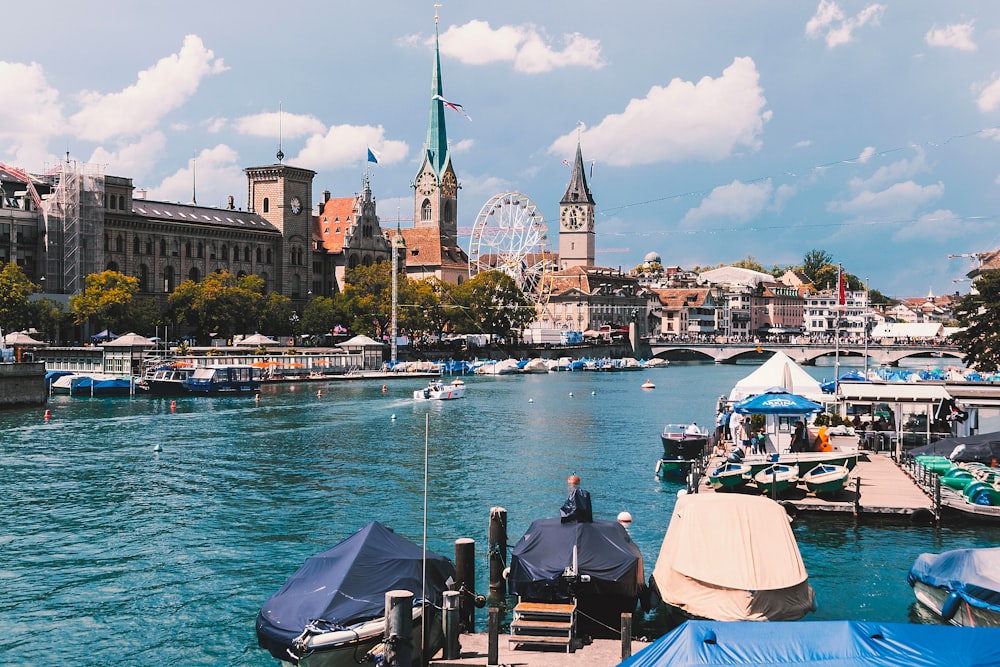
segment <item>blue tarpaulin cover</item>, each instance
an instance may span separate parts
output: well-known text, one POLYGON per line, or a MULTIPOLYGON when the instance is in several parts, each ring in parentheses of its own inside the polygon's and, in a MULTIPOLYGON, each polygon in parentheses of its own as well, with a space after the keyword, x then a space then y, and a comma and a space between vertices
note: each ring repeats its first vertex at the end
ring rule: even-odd
POLYGON ((906 577, 911 585, 918 581, 928 585, 956 593, 973 606, 1000 612, 1000 548, 955 549, 939 554, 923 553, 916 559, 906 577))
POLYGON ((676 667, 750 665, 820 665, 827 667, 953 667, 1000 665, 1000 628, 980 628, 857 621, 759 622, 688 621, 622 663, 618 667, 676 667))
MULTIPOLYGON (((415 601, 420 598, 423 551, 421 547, 376 522, 372 522, 350 537, 328 550, 309 558, 262 607, 256 621, 258 643, 278 659, 287 660, 293 639, 299 636, 308 624, 316 623, 332 630, 383 616, 385 609, 385 593, 392 590, 405 590, 413 592, 415 601)), ((443 602, 443 592, 448 589, 447 579, 456 577, 454 567, 449 558, 427 551, 427 600, 439 608, 443 602)))

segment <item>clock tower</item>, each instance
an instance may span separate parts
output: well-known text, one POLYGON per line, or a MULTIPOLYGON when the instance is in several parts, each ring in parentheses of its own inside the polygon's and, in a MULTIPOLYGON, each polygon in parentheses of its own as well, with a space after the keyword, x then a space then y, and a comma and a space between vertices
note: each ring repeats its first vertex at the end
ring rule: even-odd
POLYGON ((269 166, 248 168, 244 170, 248 179, 248 206, 250 211, 258 214, 272 224, 281 232, 282 238, 280 249, 269 266, 266 260, 255 266, 255 273, 265 279, 265 291, 280 293, 294 300, 306 300, 313 281, 311 254, 312 216, 312 184, 316 171, 294 167, 279 162, 269 166))
POLYGON ((560 202, 559 253, 560 271, 575 266, 595 266, 594 200, 589 188, 583 163, 581 146, 578 142, 571 178, 565 194, 560 202))

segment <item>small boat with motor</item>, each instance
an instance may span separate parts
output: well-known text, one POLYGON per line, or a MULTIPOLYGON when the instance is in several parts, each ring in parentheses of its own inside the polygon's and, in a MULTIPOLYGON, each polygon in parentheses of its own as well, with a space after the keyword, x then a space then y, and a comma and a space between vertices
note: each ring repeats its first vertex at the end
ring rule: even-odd
POLYGON ((190 394, 189 381, 195 371, 195 367, 185 362, 172 363, 153 368, 136 382, 136 388, 152 395, 167 396, 180 396, 190 394))
POLYGON ((797 468, 789 465, 775 463, 756 473, 753 477, 754 483, 763 495, 770 497, 779 496, 789 489, 795 487, 798 481, 797 468))
POLYGON ((704 431, 695 423, 690 424, 666 424, 661 433, 661 440, 663 447, 663 456, 657 463, 655 474, 661 477, 682 477, 689 471, 692 463, 704 455, 710 435, 704 431))
POLYGON ((939 554, 925 553, 918 556, 907 575, 907 581, 913 588, 917 601, 932 611, 942 620, 954 625, 974 627, 1000 627, 1000 548, 972 548, 948 551, 939 554))
POLYGON ((461 379, 457 379, 447 385, 438 380, 432 380, 427 387, 413 392, 413 396, 414 400, 452 400, 464 398, 466 390, 466 385, 461 379))
POLYGON ((800 477, 807 490, 815 495, 834 494, 845 488, 850 472, 849 467, 825 463, 814 467, 800 477))
POLYGON ((197 368, 188 380, 188 387, 192 393, 219 394, 240 394, 251 393, 259 391, 263 377, 263 370, 250 365, 220 365, 197 368))
POLYGON ((715 489, 719 491, 726 491, 738 488, 747 484, 751 477, 750 473, 751 469, 749 465, 735 460, 727 460, 707 474, 707 478, 710 485, 715 489))
POLYGON ((642 389, 655 389, 656 385, 649 379, 647 379, 641 386, 642 389))
POLYGON ((444 641, 438 610, 443 603, 443 594, 455 578, 455 568, 449 559, 429 551, 376 522, 372 522, 355 534, 328 550, 310 557, 261 608, 256 621, 257 642, 285 665, 305 667, 348 667, 367 662, 366 656, 383 638, 385 627, 385 593, 394 590, 415 591, 413 614, 413 666, 420 665, 435 654, 444 641), (427 644, 420 651, 423 621, 428 621, 427 644), (421 590, 426 596, 426 601, 419 599, 421 590))

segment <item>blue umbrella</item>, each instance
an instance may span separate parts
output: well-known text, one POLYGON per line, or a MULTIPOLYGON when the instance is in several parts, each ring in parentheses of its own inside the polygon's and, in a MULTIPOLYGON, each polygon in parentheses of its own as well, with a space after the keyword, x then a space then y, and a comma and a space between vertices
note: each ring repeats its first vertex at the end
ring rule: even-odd
POLYGON ((734 409, 737 413, 744 414, 806 414, 823 411, 823 406, 798 395, 790 393, 782 387, 773 387, 757 395, 743 400, 734 405, 734 409))

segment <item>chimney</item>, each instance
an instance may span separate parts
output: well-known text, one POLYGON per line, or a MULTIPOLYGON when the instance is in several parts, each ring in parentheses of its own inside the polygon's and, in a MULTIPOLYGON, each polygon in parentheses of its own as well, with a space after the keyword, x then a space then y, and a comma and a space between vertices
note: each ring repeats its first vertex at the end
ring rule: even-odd
POLYGON ((323 193, 323 201, 324 203, 328 202, 331 197, 331 194, 329 190, 324 190, 323 193))
POLYGON ((227 201, 227 210, 235 210, 234 203, 234 197, 233 195, 229 195, 227 201))

